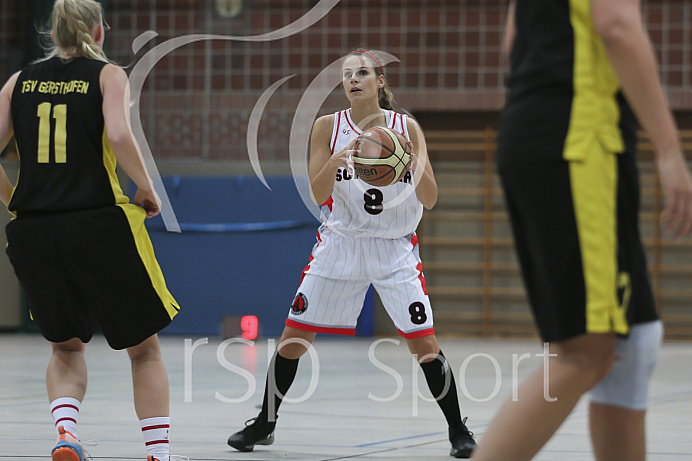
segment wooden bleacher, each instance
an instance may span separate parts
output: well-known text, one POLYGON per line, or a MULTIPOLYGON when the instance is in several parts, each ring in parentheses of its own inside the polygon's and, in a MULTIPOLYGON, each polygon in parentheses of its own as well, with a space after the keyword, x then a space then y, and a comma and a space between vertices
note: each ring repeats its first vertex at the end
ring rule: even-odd
MULTIPOLYGON (((433 210, 426 210, 418 230, 428 289, 434 308, 437 334, 492 336, 536 336, 513 247, 511 232, 493 159, 496 132, 491 128, 481 131, 426 131, 426 137, 439 188, 438 202, 433 210)), ((676 242, 662 231, 659 218, 663 200, 655 169, 651 144, 643 135, 639 144, 639 159, 642 193, 641 228, 645 244, 656 299, 666 327, 666 338, 692 339, 692 241, 676 242)), ((692 131, 683 131, 681 135, 688 158, 692 158, 692 131)))

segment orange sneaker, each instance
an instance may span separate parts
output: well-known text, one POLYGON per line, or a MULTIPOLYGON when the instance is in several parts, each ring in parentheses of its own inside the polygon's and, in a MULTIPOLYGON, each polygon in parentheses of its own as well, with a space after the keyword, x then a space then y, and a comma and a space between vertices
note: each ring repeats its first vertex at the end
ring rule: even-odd
POLYGON ((56 445, 52 451, 52 461, 87 461, 86 453, 82 447, 81 442, 62 426, 58 426, 58 430, 59 434, 56 440, 56 445))
MULTIPOLYGON (((189 461, 189 458, 184 456, 170 455, 169 458, 170 461, 189 461)), ((148 455, 147 460, 148 461, 162 461, 152 455, 148 455)))
MULTIPOLYGON (((189 461, 189 458, 187 457, 174 455, 170 455, 169 458, 170 461, 189 461)), ((152 455, 148 455, 147 460, 148 461, 162 461, 152 455)))

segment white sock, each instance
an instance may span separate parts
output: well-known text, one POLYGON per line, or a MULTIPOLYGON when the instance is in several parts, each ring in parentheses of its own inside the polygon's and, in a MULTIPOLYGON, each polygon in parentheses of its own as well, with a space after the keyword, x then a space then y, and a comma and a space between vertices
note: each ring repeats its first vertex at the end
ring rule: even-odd
POLYGON ((54 400, 50 403, 50 407, 56 430, 57 431, 58 426, 63 426, 65 430, 71 433, 74 437, 78 439, 77 430, 77 418, 79 411, 81 402, 79 400, 69 397, 63 397, 54 400))
POLYGON ((140 420, 145 443, 148 455, 152 455, 161 461, 169 461, 169 439, 170 417, 153 417, 140 420))

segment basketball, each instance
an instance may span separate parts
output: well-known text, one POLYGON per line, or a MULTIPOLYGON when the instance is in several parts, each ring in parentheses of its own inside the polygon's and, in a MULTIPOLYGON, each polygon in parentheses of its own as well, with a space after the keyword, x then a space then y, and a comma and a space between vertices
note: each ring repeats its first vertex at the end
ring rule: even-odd
POLYGON ((399 181, 406 171, 411 160, 411 150, 410 145, 404 135, 387 127, 373 127, 365 131, 357 138, 356 151, 352 158, 356 175, 365 182, 371 185, 379 187, 391 185, 399 181))

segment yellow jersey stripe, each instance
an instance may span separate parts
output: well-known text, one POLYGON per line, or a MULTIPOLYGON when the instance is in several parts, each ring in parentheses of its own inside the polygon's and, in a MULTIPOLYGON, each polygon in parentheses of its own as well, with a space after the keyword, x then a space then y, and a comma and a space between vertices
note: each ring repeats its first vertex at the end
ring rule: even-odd
POLYGON ((152 244, 145 227, 144 222, 146 218, 146 211, 142 208, 136 205, 129 203, 118 204, 124 211, 129 223, 140 258, 145 266, 151 280, 153 286, 171 319, 175 317, 180 308, 176 301, 167 289, 163 275, 159 265, 155 257, 152 244))
POLYGON ((617 201, 618 165, 616 153, 624 151, 624 145, 618 125, 620 116, 616 96, 619 87, 617 79, 608 61, 601 41, 593 31, 590 0, 570 0, 570 18, 574 33, 574 66, 573 73, 574 91, 569 128, 565 143, 564 158, 570 161, 570 178, 582 260, 586 294, 586 331, 593 333, 615 332, 625 334, 628 330, 624 307, 619 304, 616 288, 623 278, 618 275, 617 248, 617 201))

